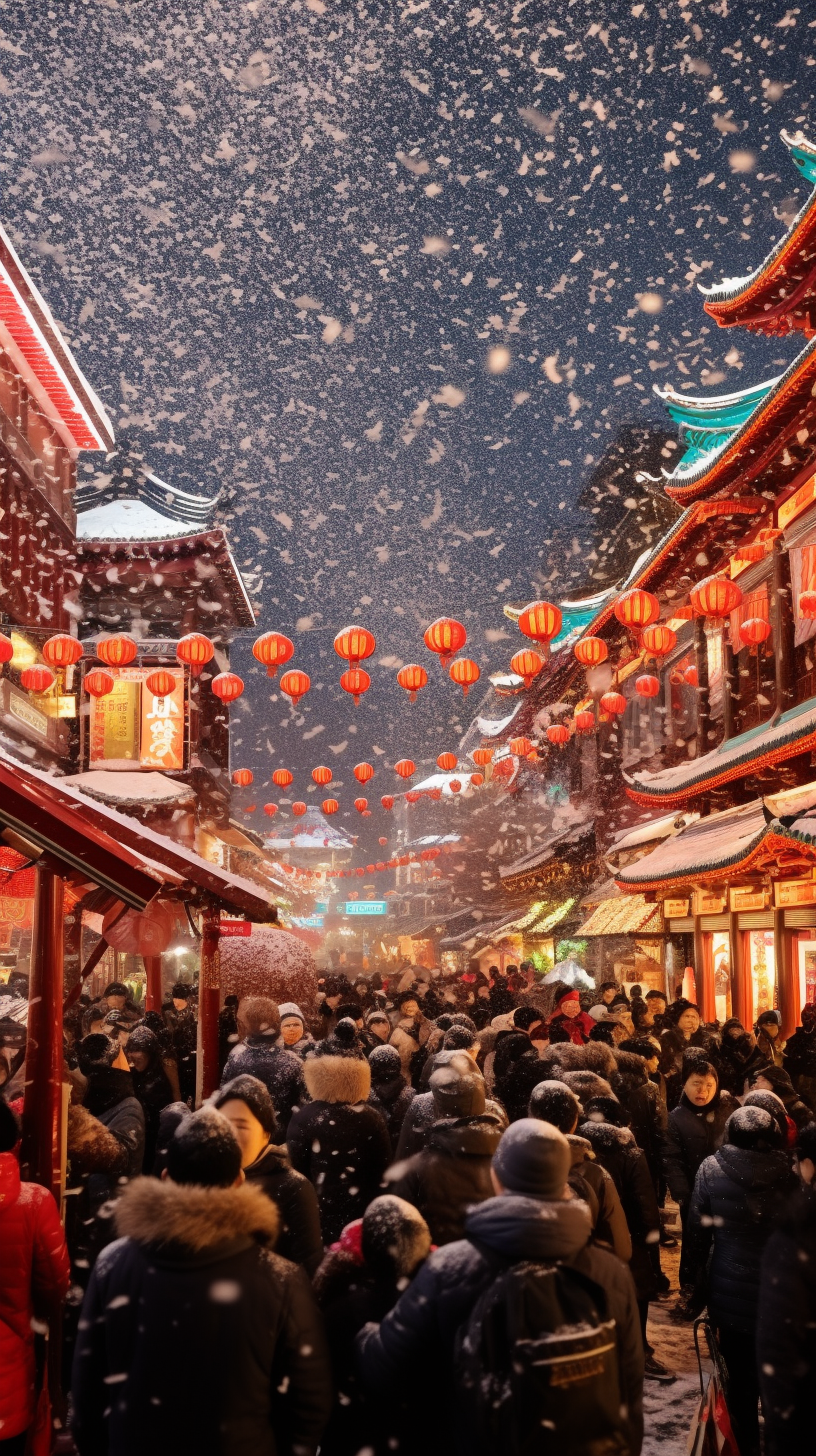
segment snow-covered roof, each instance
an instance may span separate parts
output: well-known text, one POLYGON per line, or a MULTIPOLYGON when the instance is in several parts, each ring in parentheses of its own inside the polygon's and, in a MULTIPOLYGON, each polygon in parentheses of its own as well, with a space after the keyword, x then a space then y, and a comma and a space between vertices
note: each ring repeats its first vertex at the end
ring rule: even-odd
POLYGON ((163 515, 141 500, 120 499, 103 504, 77 514, 76 521, 76 535, 78 540, 95 541, 144 541, 186 538, 192 534, 190 525, 163 515))
POLYGON ((768 827, 761 799, 750 804, 733 808, 698 820, 680 833, 667 840, 651 853, 623 869, 614 877, 621 888, 682 879, 697 874, 726 869, 743 861, 762 839, 768 827))
POLYGON ((355 841, 337 826, 331 823, 317 806, 308 806, 305 815, 295 819, 285 829, 283 824, 277 825, 274 831, 264 839, 264 846, 269 849, 352 849, 355 841))
POLYGON ((671 814, 652 819, 631 829, 623 831, 612 840, 608 853, 615 853, 634 848, 658 839, 665 838, 675 834, 700 817, 698 813, 680 814, 676 811, 671 814))
POLYGON ((173 780, 158 772, 92 770, 72 776, 71 783, 85 793, 106 803, 127 803, 157 806, 195 797, 192 789, 181 781, 173 780))

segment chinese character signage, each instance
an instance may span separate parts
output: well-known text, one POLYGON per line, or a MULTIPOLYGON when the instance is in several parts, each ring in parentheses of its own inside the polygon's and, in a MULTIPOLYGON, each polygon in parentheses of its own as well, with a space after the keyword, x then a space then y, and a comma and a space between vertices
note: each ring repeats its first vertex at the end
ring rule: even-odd
POLYGON ((745 886, 730 889, 729 894, 730 910, 735 911, 755 911, 767 909, 768 904, 768 890, 751 886, 745 886))
POLYGON ((802 879, 798 880, 776 881, 774 887, 775 906, 780 907, 787 907, 816 904, 816 882, 802 879))
POLYGON ((184 765, 184 674, 181 670, 171 674, 175 679, 176 685, 172 693, 162 698, 153 697, 143 682, 141 689, 141 739, 140 762, 142 767, 164 770, 182 770, 184 765))
POLYGON ((170 670, 175 682, 174 690, 164 698, 155 698, 144 683, 152 668, 125 668, 120 670, 111 693, 101 698, 93 699, 90 706, 90 766, 130 766, 165 771, 181 771, 184 767, 185 731, 184 691, 185 685, 183 669, 170 670))
POLYGON ((350 916, 371 915, 385 915, 387 912, 387 901, 349 901, 345 903, 345 913, 350 916))

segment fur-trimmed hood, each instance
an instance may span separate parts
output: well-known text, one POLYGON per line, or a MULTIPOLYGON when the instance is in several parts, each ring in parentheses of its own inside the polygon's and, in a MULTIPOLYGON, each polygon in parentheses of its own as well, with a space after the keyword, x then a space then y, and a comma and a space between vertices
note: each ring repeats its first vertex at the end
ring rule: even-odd
POLYGON ((617 1065, 615 1069, 609 1076, 609 1081, 615 1093, 619 1097, 628 1093, 633 1093, 649 1081, 646 1060, 637 1054, 624 1051, 617 1049, 614 1053, 617 1065))
POLYGON ((604 1078, 589 1070, 577 1070, 560 1073, 559 1080, 564 1082, 581 1102, 585 1103, 594 1097, 615 1097, 612 1088, 604 1078))
POLYGON ((364 1102, 368 1099, 371 1088, 370 1068, 367 1061, 329 1055, 316 1058, 308 1058, 304 1064, 304 1074, 307 1090, 314 1101, 351 1104, 364 1102))
MULTIPOLYGON (((544 1053, 542 1059, 548 1066, 560 1068, 565 1071, 589 1070, 602 1077, 608 1078, 615 1069, 616 1063, 616 1056, 612 1048, 601 1042, 590 1042, 582 1046, 569 1043, 557 1043, 550 1045, 544 1053)), ((547 1076, 555 1076, 555 1072, 548 1072, 547 1076)))
POLYGON ((130 1183, 117 1202, 114 1216, 118 1234, 146 1245, 169 1245, 194 1255, 215 1251, 234 1242, 248 1239, 273 1247, 281 1225, 277 1208, 261 1189, 246 1183, 238 1187, 216 1188, 176 1184, 169 1180, 140 1177, 130 1183))
POLYGON ((586 1121, 579 1126, 579 1135, 590 1143, 592 1149, 604 1152, 609 1152, 637 1146, 634 1135, 628 1127, 618 1127, 605 1122, 586 1121))
POLYGON ((571 1160, 571 1169, 587 1161, 593 1161, 595 1156, 592 1146, 588 1139, 577 1134, 567 1134, 567 1140, 570 1146, 571 1160))

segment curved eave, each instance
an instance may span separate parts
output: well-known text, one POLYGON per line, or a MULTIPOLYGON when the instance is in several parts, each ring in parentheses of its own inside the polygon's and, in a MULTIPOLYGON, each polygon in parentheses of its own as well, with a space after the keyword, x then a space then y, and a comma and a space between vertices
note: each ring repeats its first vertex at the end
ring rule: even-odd
MULTIPOLYGON (((808 331, 806 318, 799 319, 796 313, 813 295, 813 273, 816 266, 816 188, 814 188, 787 232, 759 267, 744 280, 726 281, 710 290, 700 289, 705 294, 704 311, 722 327, 746 326, 761 330, 764 322, 771 326, 780 315, 789 320, 789 329, 808 331), (787 314, 784 307, 786 300, 778 291, 794 265, 804 269, 804 279, 811 275, 811 283, 805 294, 793 304, 793 315, 787 314), (773 318, 764 318, 770 312, 773 318)), ((790 288, 789 298, 795 298, 800 280, 790 288)))
POLYGON ((756 836, 746 851, 744 845, 735 855, 719 858, 714 865, 701 861, 698 866, 683 866, 674 874, 665 872, 660 876, 635 880, 615 880, 618 887, 625 892, 634 894, 678 889, 684 885, 704 885, 721 881, 726 873, 730 876, 746 873, 753 869, 760 860, 765 861, 768 855, 780 854, 790 850, 793 843, 811 853, 816 863, 816 841, 788 830, 777 822, 772 822, 756 836))
POLYGON ((658 385, 654 385, 654 392, 661 400, 675 421, 693 427, 709 424, 712 416, 726 416, 721 422, 722 428, 736 428, 778 384, 782 376, 778 376, 740 391, 724 395, 704 397, 688 396, 677 391, 670 385, 662 388, 658 385))

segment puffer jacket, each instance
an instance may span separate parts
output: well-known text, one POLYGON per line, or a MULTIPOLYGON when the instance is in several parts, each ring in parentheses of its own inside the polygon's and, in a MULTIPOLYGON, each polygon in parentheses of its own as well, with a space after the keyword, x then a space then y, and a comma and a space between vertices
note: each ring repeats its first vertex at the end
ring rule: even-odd
POLYGON ((613 1179, 624 1211, 632 1242, 631 1270, 638 1296, 641 1300, 654 1298, 657 1288, 649 1246, 659 1241, 660 1216, 654 1187, 645 1156, 638 1147, 630 1128, 619 1128, 607 1123, 589 1121, 580 1125, 578 1134, 589 1141, 597 1160, 613 1179))
POLYGON ((249 1036, 230 1051, 220 1081, 221 1088, 238 1075, 250 1074, 262 1081, 267 1088, 274 1104, 277 1122, 281 1135, 285 1137, 293 1110, 305 1100, 303 1061, 274 1038, 260 1034, 249 1036))
POLYGON ((246 1181, 264 1192, 276 1205, 280 1218, 280 1229, 276 1243, 276 1251, 282 1257, 302 1266, 310 1276, 314 1275, 324 1255, 316 1193, 308 1179, 292 1168, 287 1148, 270 1143, 255 1161, 244 1169, 246 1181))
POLYGON ((716 1094, 712 1102, 702 1108, 694 1106, 683 1093, 679 1103, 669 1115, 663 1146, 663 1170, 671 1194, 684 1213, 688 1206, 698 1169, 723 1143, 726 1120, 739 1104, 730 1093, 721 1091, 716 1094))
POLYGON ((391 1140, 392 1148, 396 1148, 405 1116, 416 1095, 414 1088, 408 1083, 401 1072, 394 1077, 373 1081, 368 1103, 384 1118, 391 1140))
POLYGON ((666 1107, 657 1084, 650 1080, 645 1059, 637 1054, 616 1050, 617 1067, 610 1075, 610 1082, 615 1095, 629 1114, 631 1128, 637 1143, 645 1155, 653 1181, 657 1183, 660 1174, 662 1145, 667 1122, 666 1107))
POLYGON ((0 1443, 25 1431, 33 1421, 36 1403, 33 1316, 49 1316, 66 1293, 70 1282, 70 1268, 65 1239, 54 1198, 48 1190, 35 1183, 21 1182, 18 1161, 12 1153, 0 1153, 0 1443))
POLYGON ((632 1242, 623 1208, 615 1184, 610 1175, 596 1159, 590 1143, 586 1138, 571 1133, 567 1139, 570 1145, 572 1162, 568 1181, 577 1197, 584 1198, 590 1208, 593 1223, 592 1232, 594 1241, 607 1244, 624 1263, 629 1263, 632 1256, 632 1242))
POLYGON ((785 1047, 783 1066, 800 1096, 812 1109, 816 1109, 816 1028, 808 1030, 803 1026, 799 1026, 788 1041, 785 1047))
POLYGON ((642 1399, 643 1349, 634 1288, 628 1269, 612 1254, 591 1244, 588 1206, 579 1200, 546 1201, 513 1194, 491 1198, 471 1211, 466 1222, 466 1237, 432 1253, 392 1311, 378 1325, 367 1325, 357 1338, 358 1359, 366 1387, 381 1396, 397 1396, 408 1387, 420 1391, 427 1410, 434 1412, 422 1450, 430 1456, 450 1456, 451 1451, 467 1456, 469 1445, 456 1409, 455 1372, 452 1358, 456 1333, 502 1268, 519 1261, 550 1262, 557 1259, 571 1265, 601 1286, 606 1293, 609 1314, 615 1319, 621 1404, 627 1409, 627 1456, 639 1456, 643 1433, 642 1399))
POLYGON ((816 1190, 812 1186, 798 1190, 783 1214, 780 1227, 771 1234, 763 1252, 760 1276, 760 1318, 757 1325, 757 1358, 763 1407, 766 1456, 793 1456, 808 1449, 813 1435, 813 1391, 816 1378, 816 1190))
POLYGON ((763 1251, 787 1200, 797 1186, 786 1151, 741 1149, 727 1143, 703 1162, 699 1170, 692 1195, 685 1238, 690 1265, 698 1271, 703 1270, 714 1242, 708 1277, 708 1308, 715 1325, 738 1333, 752 1334, 756 1328, 760 1281, 760 1268, 763 1251))
POLYGON ((427 1221, 433 1243, 442 1246, 464 1236, 466 1209, 493 1196, 490 1166, 502 1133, 502 1125, 489 1115, 440 1119, 432 1125, 424 1148, 406 1163, 395 1165, 386 1176, 388 1190, 415 1206, 427 1221))

